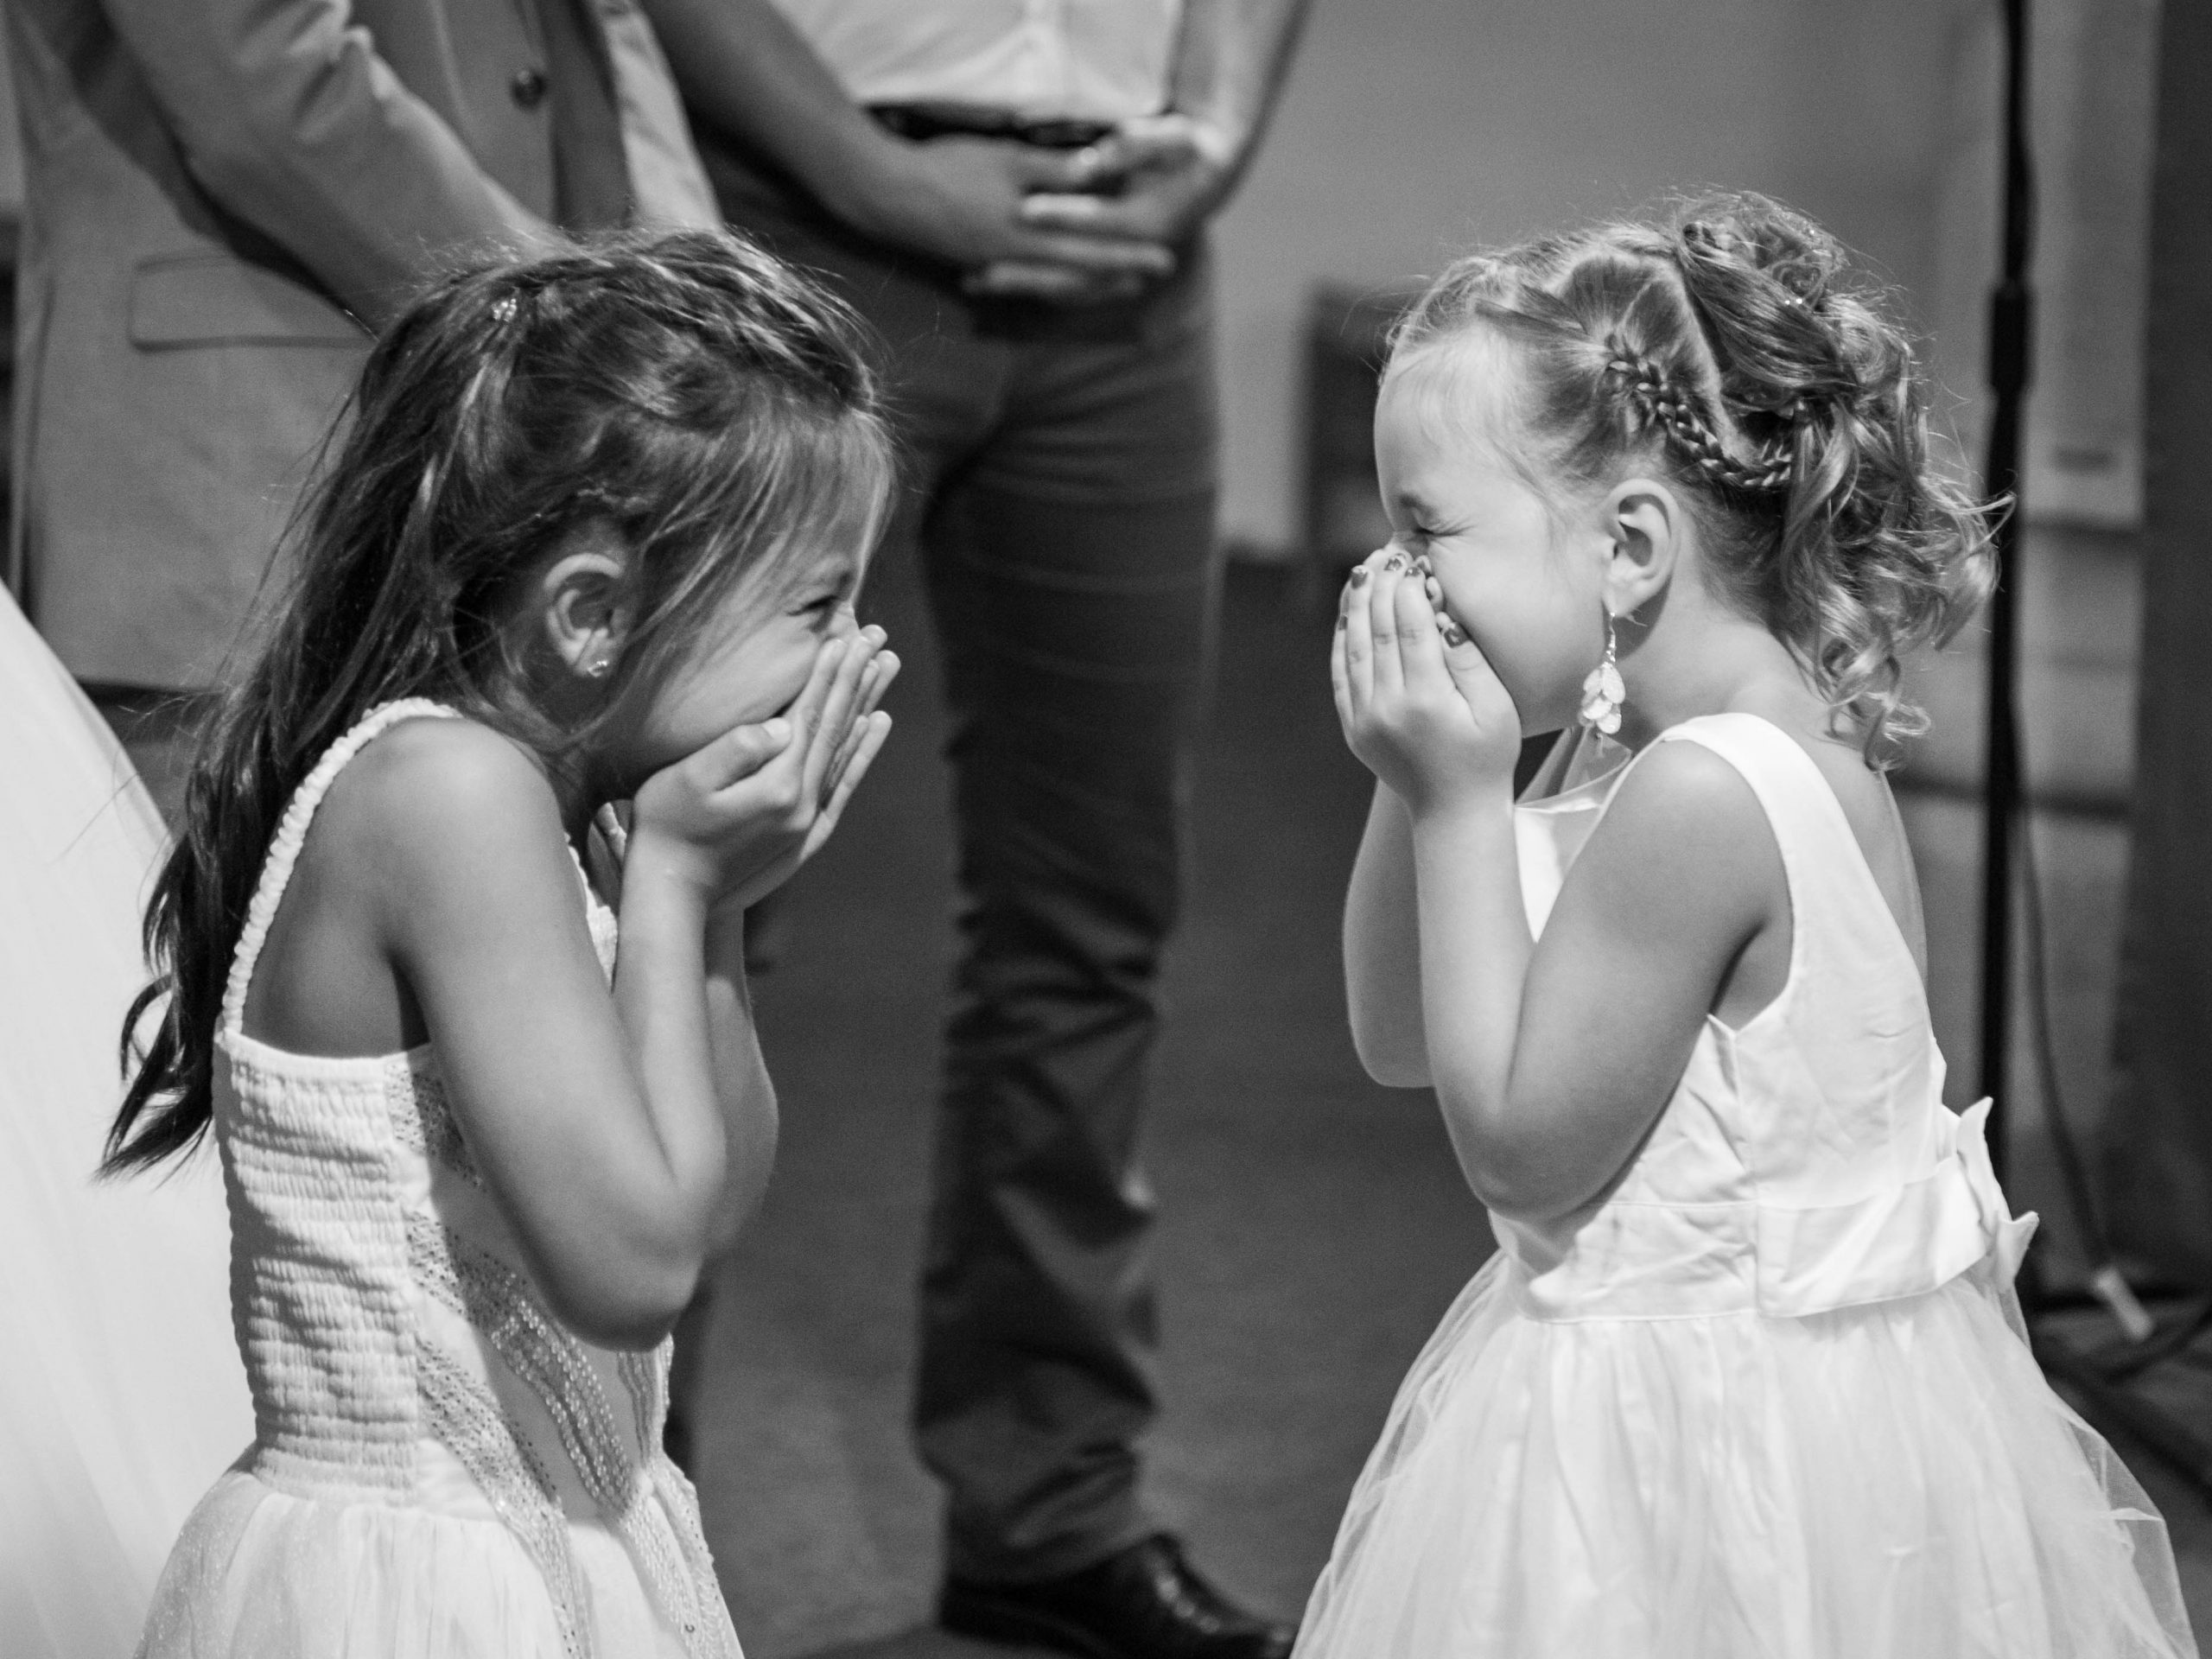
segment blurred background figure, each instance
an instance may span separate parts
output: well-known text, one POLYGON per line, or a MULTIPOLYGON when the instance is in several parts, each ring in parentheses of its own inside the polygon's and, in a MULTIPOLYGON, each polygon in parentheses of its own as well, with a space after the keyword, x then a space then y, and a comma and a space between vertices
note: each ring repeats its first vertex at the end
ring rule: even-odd
POLYGON ((121 1089, 116 1058, 124 1015, 147 978, 139 943, 142 905, 165 841, 160 819, 106 727, 5 594, 0 592, 0 1650, 13 1659, 123 1659, 136 1649, 156 1579, 179 1528, 198 1496, 251 1441, 255 1427, 226 1304, 228 1231, 214 1148, 200 1147, 162 1181, 98 1185, 92 1179, 121 1089))
POLYGON ((1003 0, 652 0, 728 219, 793 261, 825 272, 881 334, 910 486, 889 543, 893 559, 916 547, 944 659, 959 853, 961 954, 946 1038, 913 1414, 919 1452, 948 1494, 941 1619, 950 1630, 1135 1659, 1257 1659, 1287 1651, 1288 1632, 1240 1613, 1194 1571, 1140 1496, 1135 1440, 1156 1409, 1151 1192, 1139 1160, 1163 951, 1178 914, 1183 772, 1214 613, 1217 476, 1212 275, 1205 232, 1254 156, 1288 61, 1304 0, 1112 0, 1045 8, 1003 0))
POLYGON ((472 247, 535 245, 561 228, 711 223, 711 205, 650 27, 626 0, 21 0, 7 8, 24 169, 10 582, 41 632, 118 728, 164 805, 177 783, 177 742, 197 696, 217 681, 318 442, 342 404, 373 331, 443 262, 472 247))

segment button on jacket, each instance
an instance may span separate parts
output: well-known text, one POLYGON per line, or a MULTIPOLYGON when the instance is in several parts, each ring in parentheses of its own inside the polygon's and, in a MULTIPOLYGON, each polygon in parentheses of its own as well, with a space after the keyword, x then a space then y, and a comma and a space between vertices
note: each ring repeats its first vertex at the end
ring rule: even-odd
POLYGON ((348 391, 370 337, 424 278, 459 256, 539 240, 574 197, 576 144, 620 145, 585 194, 601 199, 627 175, 627 215, 638 223, 718 224, 660 51, 631 0, 10 0, 10 48, 24 132, 27 193, 21 265, 9 582, 71 671, 86 681, 165 688, 205 688, 217 678, 320 442, 348 391), (543 8, 574 5, 549 31, 543 8))

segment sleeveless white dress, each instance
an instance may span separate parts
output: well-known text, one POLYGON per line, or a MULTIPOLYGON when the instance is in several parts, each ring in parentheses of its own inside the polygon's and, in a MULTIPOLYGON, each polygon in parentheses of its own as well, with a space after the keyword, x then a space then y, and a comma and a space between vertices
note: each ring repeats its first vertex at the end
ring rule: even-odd
MULTIPOLYGON (((214 1116, 232 1213, 233 1317, 253 1398, 255 1443, 192 1515, 157 1590, 141 1651, 151 1659, 738 1659, 739 1648, 708 1556, 693 1489, 661 1450, 670 1345, 637 1355, 594 1348, 562 1326, 547 1309, 448 1109, 431 1047, 370 1058, 290 1054, 245 1034, 240 1020, 257 958, 319 803, 340 768, 372 738, 408 717, 458 717, 437 704, 411 700, 379 708, 334 747, 298 790, 277 830, 236 951, 217 1042, 226 1063, 214 1116)), ((613 971, 616 924, 577 867, 601 966, 613 971)))
POLYGON ((166 838, 159 817, 114 738, 3 589, 0 591, 0 1655, 8 1659, 126 1659, 137 1642, 161 1567, 191 1506, 252 1436, 252 1420, 226 1309, 227 1225, 213 1147, 150 1174, 99 1183, 93 1177, 123 1087, 118 1040, 127 1007, 149 978, 140 944, 141 911, 166 838))
MULTIPOLYGON (((1543 1226, 1491 1217, 1500 1249, 1456 1301, 1402 1385, 1306 1612, 1298 1659, 2163 1659, 2195 1654, 2163 1521, 2102 1440, 2048 1389, 2024 1343, 2010 1286, 2035 1218, 2010 1217, 1983 1143, 1986 1102, 1961 1116, 1942 1105, 1942 1067, 1913 957, 1821 772, 1797 742, 1759 717, 1730 713, 1683 722, 1660 741, 1696 742, 1728 760, 1758 794, 1781 849, 1793 912, 1792 958, 1781 995, 1739 1030, 1708 1018, 1675 1091, 1633 1163, 1604 1200, 1543 1226)), ((1617 788, 1620 772, 1517 816, 1530 923, 1540 933, 1565 871, 1617 788)))

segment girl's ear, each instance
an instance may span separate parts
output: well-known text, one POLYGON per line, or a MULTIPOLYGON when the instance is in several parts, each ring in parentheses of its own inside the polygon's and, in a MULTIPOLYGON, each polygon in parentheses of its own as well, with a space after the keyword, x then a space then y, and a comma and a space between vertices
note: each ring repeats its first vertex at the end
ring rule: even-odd
POLYGON ((619 601, 627 565, 622 550, 611 537, 591 535, 579 537, 546 566, 539 579, 543 634, 556 659, 578 677, 596 682, 609 674, 626 639, 629 618, 619 601))
POLYGON ((1682 504, 1667 484, 1643 476, 1624 480, 1607 493, 1601 509, 1601 528, 1610 545, 1601 581, 1607 609, 1611 614, 1627 616, 1666 589, 1680 568, 1689 524, 1682 504))

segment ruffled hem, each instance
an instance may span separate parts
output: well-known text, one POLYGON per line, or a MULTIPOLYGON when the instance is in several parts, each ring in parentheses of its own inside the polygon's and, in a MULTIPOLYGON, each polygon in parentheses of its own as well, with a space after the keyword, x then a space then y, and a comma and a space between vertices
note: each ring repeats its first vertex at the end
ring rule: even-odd
POLYGON ((505 1524, 368 1502, 342 1503, 282 1493, 245 1471, 232 1471, 219 1480, 190 1518, 157 1587, 140 1659, 550 1659, 584 1652, 608 1659, 682 1659, 685 1643, 653 1609, 622 1544, 601 1527, 571 1524, 581 1631, 564 1633, 540 1570, 505 1524))
POLYGON ((2014 1325, 2018 1313, 1984 1267, 1921 1296, 1789 1319, 1746 1313, 1665 1321, 1541 1322, 1516 1311, 1512 1266, 1497 1257, 1462 1294, 1403 1384, 1307 1610, 1297 1659, 2171 1659, 2196 1655, 2163 1520, 2106 1444, 2049 1389, 2014 1325))

